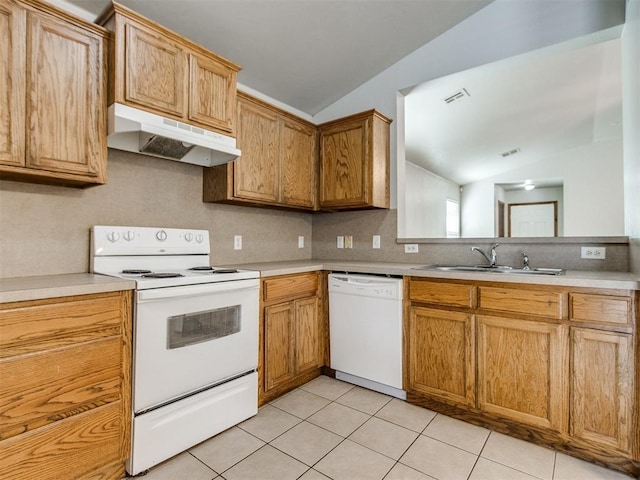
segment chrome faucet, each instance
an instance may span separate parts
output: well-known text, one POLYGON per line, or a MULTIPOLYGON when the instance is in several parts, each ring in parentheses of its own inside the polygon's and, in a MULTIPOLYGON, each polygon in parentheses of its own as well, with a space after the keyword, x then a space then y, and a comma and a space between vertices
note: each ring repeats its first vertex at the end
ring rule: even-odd
POLYGON ((490 248, 490 253, 487 253, 478 247, 475 246, 471 247, 471 252, 475 251, 481 254, 488 262, 490 267, 496 267, 497 258, 496 249, 499 245, 499 243, 494 243, 490 248))
POLYGON ((529 258, 527 253, 526 252, 522 252, 523 270, 530 270, 529 262, 529 258))

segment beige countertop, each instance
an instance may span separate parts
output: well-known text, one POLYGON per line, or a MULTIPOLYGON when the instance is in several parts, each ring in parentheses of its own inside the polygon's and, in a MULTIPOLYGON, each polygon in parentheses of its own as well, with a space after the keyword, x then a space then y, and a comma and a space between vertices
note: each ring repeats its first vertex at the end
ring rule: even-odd
MULTIPOLYGON (((417 265, 401 263, 346 261, 318 260, 299 260, 244 264, 239 267, 259 271, 262 277, 299 273, 321 270, 339 271, 343 272, 388 275, 501 282, 506 283, 521 283, 596 288, 640 290, 640 277, 627 272, 585 271, 568 271, 558 276, 505 274, 424 270, 414 270, 417 265)), ((87 273, 7 278, 0 279, 0 303, 31 300, 135 289, 135 281, 87 273)))
POLYGON ((0 303, 33 300, 60 297, 135 289, 135 281, 125 280, 107 276, 86 273, 4 278, 0 280, 0 303))
POLYGON ((567 271, 559 276, 544 275, 502 274, 474 272, 465 272, 426 270, 415 270, 416 264, 377 262, 343 261, 321 260, 302 260, 300 261, 290 261, 257 263, 242 265, 242 268, 257 270, 261 272, 261 276, 265 277, 319 270, 328 270, 355 273, 382 274, 390 275, 407 276, 501 282, 506 283, 527 283, 532 284, 600 288, 631 289, 640 290, 640 277, 628 272, 584 271, 567 271))

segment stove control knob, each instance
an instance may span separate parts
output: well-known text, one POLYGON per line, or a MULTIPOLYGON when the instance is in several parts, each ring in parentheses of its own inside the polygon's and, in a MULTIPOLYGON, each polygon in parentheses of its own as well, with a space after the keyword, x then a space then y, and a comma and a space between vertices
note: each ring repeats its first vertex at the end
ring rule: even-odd
POLYGON ((134 232, 130 230, 125 232, 124 232, 123 236, 124 240, 129 241, 130 241, 134 240, 135 236, 135 232, 134 232))
POLYGON ((196 242, 198 243, 202 243, 204 239, 204 236, 201 234, 197 234, 196 237, 196 242))
POLYGON ((156 239, 159 241, 163 242, 167 239, 167 235, 166 231, 162 230, 161 230, 156 233, 156 239))
POLYGON ((114 231, 107 233, 107 240, 113 243, 117 242, 120 238, 120 234, 118 232, 114 231))
POLYGON ((193 234, 190 232, 186 232, 188 233, 185 233, 184 237, 187 242, 191 242, 193 239, 193 234))

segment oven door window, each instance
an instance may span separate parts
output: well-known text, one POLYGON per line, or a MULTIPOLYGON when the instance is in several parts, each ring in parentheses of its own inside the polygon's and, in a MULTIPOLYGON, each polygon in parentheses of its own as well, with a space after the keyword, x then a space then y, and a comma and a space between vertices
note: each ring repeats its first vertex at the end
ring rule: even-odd
POLYGON ((196 344, 221 338, 240 332, 241 328, 241 305, 232 306, 205 311, 179 315, 168 317, 168 322, 167 349, 174 349, 196 344))

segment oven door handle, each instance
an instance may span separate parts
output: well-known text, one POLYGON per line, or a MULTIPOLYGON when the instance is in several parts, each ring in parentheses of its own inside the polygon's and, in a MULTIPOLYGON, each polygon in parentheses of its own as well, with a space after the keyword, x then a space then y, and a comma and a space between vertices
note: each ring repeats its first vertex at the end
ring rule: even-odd
POLYGON ((138 301, 148 301, 162 299, 179 297, 198 296, 213 294, 224 293, 239 290, 259 289, 259 280, 255 279, 242 280, 198 285, 170 287, 138 291, 138 301))

